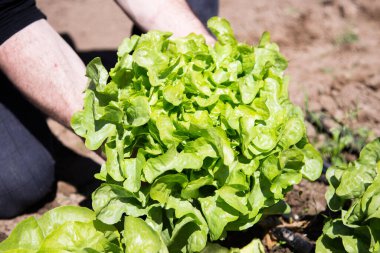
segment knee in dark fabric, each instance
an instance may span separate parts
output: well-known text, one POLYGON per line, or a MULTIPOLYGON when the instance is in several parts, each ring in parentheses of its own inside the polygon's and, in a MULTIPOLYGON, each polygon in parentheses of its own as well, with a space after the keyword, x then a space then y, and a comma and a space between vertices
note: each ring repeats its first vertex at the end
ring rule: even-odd
POLYGON ((0 218, 9 218, 18 215, 37 204, 47 196, 51 192, 55 190, 55 163, 49 152, 43 146, 18 120, 9 110, 0 103, 0 218))
POLYGON ((54 167, 54 162, 50 156, 43 157, 39 156, 35 158, 39 160, 33 164, 32 163, 27 166, 30 168, 12 168, 12 170, 21 172, 19 175, 10 176, 6 179, 1 180, 0 193, 0 218, 10 218, 21 214, 31 209, 41 207, 46 201, 46 200, 51 198, 55 193, 54 167), (21 173, 23 170, 29 170, 33 173, 27 172, 21 173), (34 173, 38 171, 42 171, 39 176, 34 173), (17 179, 13 178, 15 177, 20 177, 17 179))

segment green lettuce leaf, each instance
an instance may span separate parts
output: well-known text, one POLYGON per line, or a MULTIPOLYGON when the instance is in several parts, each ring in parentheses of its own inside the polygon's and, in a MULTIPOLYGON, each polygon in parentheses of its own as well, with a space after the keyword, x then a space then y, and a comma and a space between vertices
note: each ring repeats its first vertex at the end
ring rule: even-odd
POLYGON ((380 137, 366 145, 360 153, 359 159, 350 163, 344 167, 332 167, 328 169, 326 176, 330 183, 329 189, 326 194, 326 199, 330 209, 337 211, 341 209, 341 218, 331 219, 324 226, 323 233, 317 242, 317 252, 377 252, 380 248, 380 234, 378 229, 380 222, 380 165, 380 137), (349 204, 348 210, 343 208, 349 204))
POLYGON ((161 240, 159 235, 143 220, 139 218, 136 218, 132 216, 127 216, 124 221, 124 235, 123 242, 126 246, 125 253, 143 253, 147 252, 158 253, 164 253, 168 251, 165 245, 161 240))
POLYGON ((47 212, 38 219, 30 217, 19 223, 6 240, 0 243, 0 252, 28 252, 32 253, 43 252, 118 252, 123 252, 120 243, 120 235, 115 227, 105 224, 95 219, 95 213, 87 208, 72 206, 61 206, 47 212))

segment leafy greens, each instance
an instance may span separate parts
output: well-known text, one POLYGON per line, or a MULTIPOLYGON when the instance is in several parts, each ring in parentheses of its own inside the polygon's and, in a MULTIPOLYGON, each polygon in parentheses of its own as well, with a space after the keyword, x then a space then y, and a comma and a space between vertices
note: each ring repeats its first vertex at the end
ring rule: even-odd
POLYGON ((327 202, 330 209, 334 211, 341 211, 341 218, 333 219, 328 220, 324 226, 322 236, 318 239, 316 252, 379 252, 380 248, 380 137, 365 146, 361 151, 359 159, 345 166, 328 168, 326 175, 330 185, 326 195, 327 202), (343 207, 349 205, 348 211, 343 207))
POLYGON ((7 239, 0 244, 0 252, 5 253, 10 253, 21 252, 25 253, 64 252, 89 252, 93 253, 102 252, 122 253, 120 239, 120 235, 117 229, 113 226, 105 224, 97 220, 94 212, 86 208, 74 206, 62 206, 46 212, 41 218, 37 219, 33 217, 29 217, 18 224, 7 239))
MULTIPOLYGON (((170 38, 171 33, 155 31, 125 39, 118 49, 118 63, 108 74, 98 57, 87 66, 87 75, 91 81, 85 95, 84 109, 73 116, 71 125, 77 134, 83 137, 88 148, 95 150, 103 144, 107 161, 96 177, 106 182, 93 193, 93 207, 99 220, 107 224, 120 224, 124 219, 125 229, 133 227, 128 222, 145 223, 157 233, 148 232, 154 242, 154 252, 199 252, 205 247, 208 238, 212 241, 224 238, 228 230, 243 230, 253 225, 267 212, 283 212, 286 206, 277 204, 282 201, 286 192, 303 178, 314 180, 321 174, 322 162, 320 155, 307 141, 301 110, 292 104, 288 98, 288 79, 282 74, 288 64, 276 44, 270 42, 269 33, 264 33, 258 46, 254 47, 237 41, 227 20, 215 17, 208 20, 208 27, 218 39, 214 46, 208 46, 202 36, 193 34, 183 38, 170 38)), ((138 247, 134 242, 134 235, 129 231, 124 231, 130 239, 124 240, 128 252, 136 252, 138 247)))

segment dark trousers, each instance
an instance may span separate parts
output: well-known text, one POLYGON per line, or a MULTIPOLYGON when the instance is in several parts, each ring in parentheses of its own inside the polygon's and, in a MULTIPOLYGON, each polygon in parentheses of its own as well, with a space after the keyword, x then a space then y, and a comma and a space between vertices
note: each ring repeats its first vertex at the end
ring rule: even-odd
POLYGON ((89 196, 99 183, 93 177, 100 167, 90 160, 79 156, 62 145, 51 133, 46 123, 46 117, 26 100, 13 86, 0 71, 0 218, 10 218, 35 209, 54 198, 56 190, 56 180, 65 180, 77 187, 78 191, 89 196))
POLYGON ((43 146, 21 123, 3 104, 0 104, 0 192, 0 218, 8 218, 19 214, 48 196, 48 193, 54 191, 54 183, 55 177, 54 166, 55 162, 49 152, 43 146))

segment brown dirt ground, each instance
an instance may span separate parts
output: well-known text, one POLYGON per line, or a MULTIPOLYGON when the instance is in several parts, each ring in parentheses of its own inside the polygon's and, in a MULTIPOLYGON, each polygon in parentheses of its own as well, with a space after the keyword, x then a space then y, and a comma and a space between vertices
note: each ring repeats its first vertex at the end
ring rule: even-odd
MULTIPOLYGON (((289 93, 292 101, 303 108, 307 99, 311 110, 324 112, 339 121, 345 123, 349 122, 352 127, 364 126, 373 131, 376 136, 380 136, 380 60, 378 48, 380 44, 380 1, 366 0, 313 0, 309 1, 297 0, 220 0, 220 15, 228 19, 234 29, 239 40, 255 44, 263 31, 270 31, 272 40, 278 44, 289 62, 287 73, 291 78, 289 93)), ((44 11, 53 27, 60 33, 68 34, 79 52, 100 54, 109 51, 115 50, 122 39, 130 34, 132 23, 116 5, 113 1, 94 0, 70 1, 37 0, 38 6, 44 11)), ((312 184, 304 181, 288 195, 288 200, 292 207, 292 216, 289 222, 302 222, 303 217, 316 215, 325 209, 324 194, 326 186, 319 182, 312 184)), ((80 203, 84 198, 69 184, 60 181, 56 198, 34 214, 39 215, 56 206, 80 203)), ((67 145, 73 147, 80 153, 97 159, 85 150, 78 139, 73 136, 54 122, 49 120, 50 127, 67 145)), ((9 220, 0 220, 0 241, 14 226, 28 214, 9 220)), ((271 252, 282 252, 273 236, 265 236, 264 241, 271 252)), ((315 130, 309 126, 309 135, 315 135, 315 130)), ((299 227, 306 226, 303 222, 299 227)))

